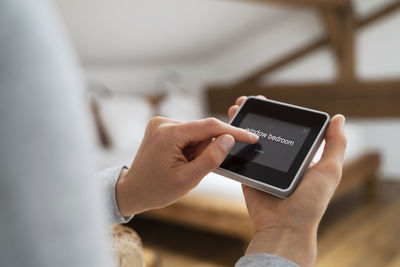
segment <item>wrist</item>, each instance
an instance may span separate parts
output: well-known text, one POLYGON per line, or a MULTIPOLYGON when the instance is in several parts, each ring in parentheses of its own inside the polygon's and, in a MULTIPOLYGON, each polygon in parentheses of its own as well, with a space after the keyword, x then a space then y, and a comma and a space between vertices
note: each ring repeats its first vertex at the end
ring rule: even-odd
POLYGON ((121 172, 118 180, 116 186, 116 199, 118 208, 121 215, 125 217, 134 215, 146 211, 140 205, 141 201, 139 192, 134 192, 135 190, 133 190, 135 187, 131 185, 132 181, 130 174, 130 170, 127 168, 123 168, 121 172))
POLYGON ((287 259, 301 266, 314 266, 316 258, 316 245, 317 227, 313 227, 305 230, 301 230, 289 227, 284 227, 280 228, 270 228, 257 231, 254 235, 246 251, 246 254, 265 253, 277 255, 287 259))
POLYGON ((119 211, 122 216, 128 216, 133 215, 128 211, 127 198, 127 194, 126 190, 127 186, 125 186, 127 178, 128 170, 125 166, 121 171, 120 175, 117 181, 115 192, 117 204, 119 211))

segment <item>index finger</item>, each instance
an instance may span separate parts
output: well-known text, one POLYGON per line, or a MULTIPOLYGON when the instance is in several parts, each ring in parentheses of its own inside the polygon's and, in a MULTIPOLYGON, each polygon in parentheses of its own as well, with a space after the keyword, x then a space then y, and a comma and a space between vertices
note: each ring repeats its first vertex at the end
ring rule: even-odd
POLYGON ((231 125, 218 120, 214 118, 209 118, 201 120, 183 123, 176 126, 181 133, 182 140, 187 143, 188 142, 202 141, 211 138, 219 136, 223 134, 229 134, 233 136, 236 141, 246 143, 254 143, 258 141, 258 136, 245 130, 231 125))

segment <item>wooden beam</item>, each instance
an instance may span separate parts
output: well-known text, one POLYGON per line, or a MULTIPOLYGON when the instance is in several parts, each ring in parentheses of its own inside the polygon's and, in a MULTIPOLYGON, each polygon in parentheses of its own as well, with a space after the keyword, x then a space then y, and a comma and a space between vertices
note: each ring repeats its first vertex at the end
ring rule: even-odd
POLYGON ((334 8, 326 8, 324 9, 319 9, 320 15, 321 13, 321 18, 324 23, 325 28, 328 38, 330 44, 332 48, 335 59, 336 72, 338 75, 339 79, 342 79, 342 75, 343 71, 342 67, 343 51, 343 35, 341 29, 341 10, 334 8))
POLYGON ((350 0, 244 0, 247 2, 262 4, 269 3, 289 4, 302 5, 320 7, 339 7, 347 5, 350 0))
POLYGON ((338 65, 338 82, 343 83, 351 83, 355 82, 356 78, 355 69, 355 18, 353 9, 351 3, 347 8, 341 9, 338 14, 339 16, 338 18, 341 42, 339 42, 340 48, 339 60, 338 65))
POLYGON ((400 2, 399 0, 395 2, 390 4, 389 4, 386 6, 377 11, 373 14, 366 17, 358 21, 357 26, 358 27, 364 27, 370 24, 375 22, 380 19, 384 17, 386 17, 392 14, 397 11, 400 7, 400 2))
POLYGON ((274 71, 308 54, 326 45, 328 41, 326 37, 323 37, 299 49, 294 51, 270 64, 250 74, 246 77, 235 84, 235 86, 243 86, 252 83, 259 78, 267 73, 274 71))
POLYGON ((345 115, 355 117, 396 117, 400 116, 400 80, 382 80, 363 82, 357 82, 353 84, 324 83, 314 84, 262 86, 260 85, 253 85, 249 87, 236 87, 228 89, 224 86, 220 87, 214 87, 207 91, 207 95, 209 106, 209 111, 213 114, 225 114, 230 105, 232 105, 237 97, 241 95, 264 95, 269 98, 325 111, 331 114, 342 113, 345 115))
MULTIPOLYGON (((330 43, 327 35, 320 38, 286 55, 267 65, 260 68, 252 73, 251 73, 244 78, 236 82, 234 86, 241 86, 253 83, 258 79, 263 76, 267 74, 277 70, 305 56, 330 43)), ((378 20, 393 13, 400 8, 400 1, 397 1, 379 10, 373 14, 364 18, 356 20, 355 24, 355 28, 358 29, 366 26, 377 21, 378 20)))
POLYGON ((337 73, 337 80, 341 83, 351 83, 355 81, 355 54, 354 50, 355 44, 355 21, 354 12, 351 3, 345 8, 332 8, 320 9, 321 16, 324 23, 329 41, 335 54, 337 73))
POLYGON ((333 48, 336 55, 337 56, 341 55, 340 54, 341 44, 340 46, 341 41, 340 36, 341 35, 340 30, 340 25, 339 18, 340 20, 339 9, 327 8, 325 9, 320 9, 319 11, 321 15, 321 19, 323 20, 329 41, 333 48))

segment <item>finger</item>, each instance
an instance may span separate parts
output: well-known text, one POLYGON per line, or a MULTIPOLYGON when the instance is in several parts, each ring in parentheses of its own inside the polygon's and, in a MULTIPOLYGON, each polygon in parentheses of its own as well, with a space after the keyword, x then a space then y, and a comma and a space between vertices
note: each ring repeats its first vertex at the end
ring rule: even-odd
POLYGON ((237 98, 235 104, 239 106, 247 99, 247 96, 241 96, 237 98))
POLYGON ((175 125, 180 139, 178 141, 184 145, 190 142, 202 141, 225 134, 229 134, 233 136, 235 140, 239 142, 250 143, 254 143, 258 141, 258 136, 249 132, 245 130, 228 124, 213 118, 204 119, 175 125))
POLYGON ((199 156, 190 162, 186 164, 181 166, 183 174, 183 177, 193 177, 194 181, 193 186, 197 185, 204 176, 218 167, 223 161, 226 157, 230 151, 236 140, 231 135, 227 134, 223 134, 217 138, 207 146, 199 156))
MULTIPOLYGON (((236 104, 231 106, 228 110, 228 115, 231 120, 234 115, 235 115, 239 108, 247 98, 246 96, 241 96, 236 100, 236 104)), ((265 96, 261 95, 257 95, 256 97, 262 99, 268 99, 265 96)))
POLYGON ((200 142, 192 142, 186 145, 182 150, 182 152, 188 161, 190 161, 192 160, 200 154, 203 149, 204 151, 204 149, 211 139, 200 142))
POLYGON ((206 148, 212 141, 212 139, 208 139, 208 140, 203 141, 198 144, 194 147, 193 154, 193 155, 195 158, 199 156, 206 148))
POLYGON ((343 115, 337 115, 332 118, 329 126, 326 133, 325 138, 325 145, 323 153, 319 162, 312 167, 319 169, 317 170, 324 175, 333 176, 340 180, 341 176, 344 157, 347 142, 344 131, 344 125, 345 119, 343 115))
MULTIPOLYGON (((243 103, 247 98, 246 96, 242 96, 238 98, 237 99, 235 103, 236 105, 241 106, 243 103)), ((268 99, 265 96, 261 95, 257 95, 256 98, 263 99, 268 99)))
POLYGON ((239 106, 235 105, 231 106, 228 110, 228 113, 229 119, 232 119, 234 115, 235 115, 239 108, 239 106))

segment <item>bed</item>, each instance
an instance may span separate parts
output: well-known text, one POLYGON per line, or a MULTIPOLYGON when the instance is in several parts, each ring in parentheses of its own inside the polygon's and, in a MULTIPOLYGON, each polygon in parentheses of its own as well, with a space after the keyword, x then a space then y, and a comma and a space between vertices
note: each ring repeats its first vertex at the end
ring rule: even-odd
MULTIPOLYGON (((209 173, 196 188, 177 202, 168 207, 147 212, 138 216, 186 226, 242 239, 247 242, 254 231, 248 216, 239 183, 214 173, 209 173)), ((152 117, 152 107, 145 98, 136 97, 132 98, 127 97, 117 98, 119 97, 99 101, 95 109, 97 125, 101 124, 103 138, 108 139, 107 146, 100 145, 105 142, 99 142, 98 153, 98 169, 123 164, 129 166, 139 146, 147 121, 152 117), (131 119, 137 115, 141 114, 140 119, 131 119)), ((375 190, 380 161, 378 152, 365 149, 363 145, 366 140, 366 133, 359 126, 346 123, 346 132, 348 139, 348 148, 346 154, 342 181, 337 190, 332 201, 336 200, 351 192, 361 190, 365 191, 366 198, 373 198, 375 190)), ((322 151, 322 146, 313 160, 318 162, 322 151)))

